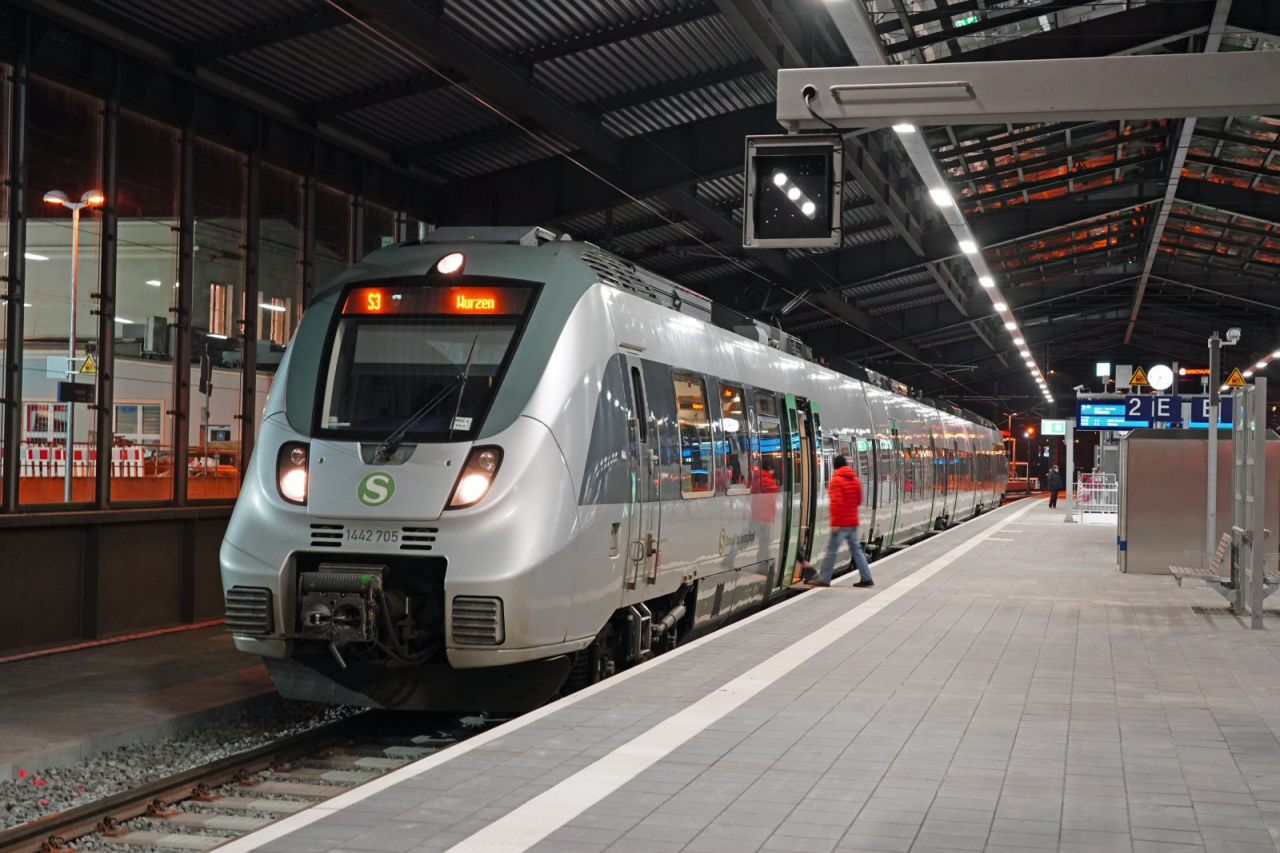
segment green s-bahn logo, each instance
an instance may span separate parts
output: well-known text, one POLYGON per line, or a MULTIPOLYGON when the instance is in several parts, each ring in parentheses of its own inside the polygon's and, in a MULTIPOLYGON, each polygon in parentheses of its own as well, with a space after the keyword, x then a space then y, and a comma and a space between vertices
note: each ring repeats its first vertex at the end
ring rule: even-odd
POLYGON ((358 487, 358 498, 365 505, 371 507, 381 506, 391 499, 395 492, 395 480, 389 473, 378 471, 366 475, 361 481, 358 487))

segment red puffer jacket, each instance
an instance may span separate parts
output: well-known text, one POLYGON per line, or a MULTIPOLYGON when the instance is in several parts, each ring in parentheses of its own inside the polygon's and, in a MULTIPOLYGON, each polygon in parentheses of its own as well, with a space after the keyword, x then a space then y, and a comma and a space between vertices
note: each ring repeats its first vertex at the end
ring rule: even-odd
POLYGON ((832 528, 855 527, 859 525, 858 509, 862 499, 862 486, 860 480, 851 467, 846 466, 835 470, 828 486, 832 528))

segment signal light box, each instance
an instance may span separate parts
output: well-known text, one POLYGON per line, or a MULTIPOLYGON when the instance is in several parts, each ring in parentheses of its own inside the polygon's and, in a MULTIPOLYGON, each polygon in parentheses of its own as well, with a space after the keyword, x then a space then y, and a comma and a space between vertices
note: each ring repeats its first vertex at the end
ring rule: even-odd
POLYGON ((835 135, 802 135, 798 136, 750 136, 746 138, 743 246, 749 248, 832 248, 841 245, 843 149, 840 137, 835 135))

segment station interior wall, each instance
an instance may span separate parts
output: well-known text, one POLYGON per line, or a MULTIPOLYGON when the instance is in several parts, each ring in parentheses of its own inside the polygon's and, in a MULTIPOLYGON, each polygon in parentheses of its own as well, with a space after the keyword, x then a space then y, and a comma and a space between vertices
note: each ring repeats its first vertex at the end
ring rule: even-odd
MULTIPOLYGON (((260 149, 246 143, 245 122, 183 122, 122 97, 113 119, 107 89, 76 76, 82 68, 91 76, 102 65, 45 68, 37 56, 26 79, 25 120, 19 117, 13 59, 0 48, 0 415, 0 445, 19 444, 19 462, 0 466, 0 615, 0 653, 93 639, 219 617, 223 611, 216 556, 252 443, 273 375, 308 299, 336 274, 369 251, 424 233, 429 192, 411 179, 389 179, 384 166, 315 141, 277 157, 279 139, 306 139, 287 132, 271 133, 273 117, 253 114, 253 105, 216 105, 229 115, 238 109, 263 140, 260 149), (96 386, 109 373, 113 390, 109 459, 103 459, 96 412, 84 403, 75 407, 71 501, 64 500, 66 408, 55 400, 69 349, 73 240, 70 210, 42 202, 43 194, 57 188, 76 201, 86 189, 102 190, 114 171, 114 245, 102 210, 90 207, 81 211, 73 366, 79 371, 91 356, 97 372, 76 373, 75 381, 96 386), (182 348, 175 309, 182 294, 183 228, 191 231, 189 336, 182 348), (109 285, 115 295, 110 341, 100 329, 101 292, 109 285), (21 281, 21 336, 10 335, 9 292, 21 281), (20 259, 9 258, 10 241, 21 227, 26 247, 20 259), (21 391, 11 394, 6 385, 12 363, 20 365, 21 391), (26 143, 23 175, 12 174, 18 139, 26 143), (183 408, 175 379, 180 371, 189 381, 189 401, 183 408), (214 381, 207 397, 199 391, 202 359, 214 381), (21 221, 12 214, 19 184, 26 194, 21 221), (190 173, 181 169, 185 145, 192 151, 190 173), (6 436, 6 420, 16 411, 17 432, 6 436), (48 461, 23 465, 28 454, 48 461), (176 433, 185 422, 185 448, 176 433)), ((193 113, 215 102, 186 86, 193 113)))

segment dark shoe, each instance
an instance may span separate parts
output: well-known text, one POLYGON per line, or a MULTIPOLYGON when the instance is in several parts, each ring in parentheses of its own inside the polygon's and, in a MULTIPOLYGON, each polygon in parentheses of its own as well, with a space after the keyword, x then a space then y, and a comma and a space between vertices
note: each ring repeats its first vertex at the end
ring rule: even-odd
POLYGON ((817 570, 810 565, 801 565, 801 579, 807 582, 816 576, 817 570))
POLYGON ((819 579, 813 579, 806 582, 809 586, 814 587, 830 587, 830 583, 826 581, 819 579))
POLYGON ((864 588, 871 587, 875 586, 874 581, 867 580, 869 581, 860 581, 853 584, 854 587, 864 588))

